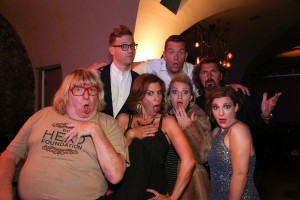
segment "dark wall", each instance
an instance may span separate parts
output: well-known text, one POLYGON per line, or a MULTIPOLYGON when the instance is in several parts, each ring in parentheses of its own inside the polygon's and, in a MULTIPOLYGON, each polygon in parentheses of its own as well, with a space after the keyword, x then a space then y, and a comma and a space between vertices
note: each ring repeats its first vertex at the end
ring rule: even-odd
POLYGON ((279 99, 276 107, 274 111, 273 111, 275 119, 277 122, 289 124, 300 124, 300 119, 299 115, 300 111, 300 74, 296 74, 294 75, 286 75, 276 76, 264 77, 261 82, 257 85, 255 90, 251 93, 256 96, 257 102, 261 102, 262 94, 264 92, 268 92, 268 97, 273 96, 277 92, 283 92, 279 99))
POLYGON ((25 48, 20 38, 14 29, 1 14, 0 17, 0 88, 0 132, 1 142, 3 142, 3 137, 10 136, 14 136, 31 114, 32 116, 34 109, 34 76, 33 69, 25 48))

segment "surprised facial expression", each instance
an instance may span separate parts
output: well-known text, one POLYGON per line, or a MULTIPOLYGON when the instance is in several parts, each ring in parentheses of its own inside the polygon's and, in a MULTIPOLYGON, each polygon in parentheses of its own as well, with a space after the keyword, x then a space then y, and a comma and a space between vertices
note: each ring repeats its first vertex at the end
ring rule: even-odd
POLYGON ((166 62, 166 67, 168 72, 171 73, 177 73, 181 71, 188 54, 187 54, 184 43, 182 42, 175 42, 169 41, 171 42, 168 42, 165 50, 163 54, 163 56, 166 62))
MULTIPOLYGON (((97 112, 98 100, 98 95, 90 95, 90 94, 87 89, 86 89, 83 94, 81 95, 74 95, 72 91, 70 90, 69 89, 68 96, 67 109, 67 114, 72 118, 78 120, 84 120, 82 121, 88 120, 95 116, 97 112)), ((85 86, 85 88, 86 88, 90 87, 89 86, 85 86)))
POLYGON ((224 129, 230 126, 236 119, 236 113, 238 109, 238 105, 234 105, 232 100, 228 97, 220 97, 222 98, 217 98, 213 99, 212 104, 211 112, 212 112, 214 118, 218 124, 222 129, 224 129))
POLYGON ((148 115, 149 116, 153 116, 157 114, 160 110, 160 107, 162 100, 163 97, 162 90, 160 83, 156 82, 154 83, 150 83, 147 91, 146 94, 142 100, 143 112, 145 112, 144 114, 148 115))
POLYGON ((201 69, 199 73, 199 76, 201 84, 203 85, 206 91, 211 91, 219 87, 220 82, 222 79, 222 75, 218 68, 217 64, 215 63, 205 63, 201 65, 201 69))
MULTIPOLYGON (((135 59, 136 50, 134 49, 128 48, 125 52, 120 46, 114 47, 115 46, 110 46, 109 49, 110 53, 113 55, 114 61, 115 62, 122 65, 129 66, 133 63, 134 57, 135 59)), ((133 37, 129 35, 123 35, 125 36, 117 37, 115 40, 114 45, 121 45, 125 44, 130 45, 135 44, 133 37)))
POLYGON ((181 106, 185 109, 187 108, 190 103, 191 99, 193 98, 192 93, 188 84, 179 82, 176 82, 171 86, 170 91, 170 100, 173 108, 177 109, 180 105, 181 106))

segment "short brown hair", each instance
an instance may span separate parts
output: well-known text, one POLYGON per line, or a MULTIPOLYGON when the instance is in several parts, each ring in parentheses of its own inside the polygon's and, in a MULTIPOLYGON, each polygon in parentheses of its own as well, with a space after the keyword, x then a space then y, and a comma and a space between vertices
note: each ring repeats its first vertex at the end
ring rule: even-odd
POLYGON ((109 45, 113 45, 115 41, 115 40, 117 37, 121 37, 125 35, 133 36, 133 34, 128 27, 124 26, 125 25, 120 25, 119 27, 112 29, 114 30, 110 33, 109 38, 109 45))
POLYGON ((169 36, 165 42, 164 50, 166 50, 168 42, 173 42, 180 43, 178 42, 184 43, 184 47, 186 52, 186 43, 182 36, 178 35, 172 35, 170 36, 169 36))
POLYGON ((165 101, 165 91, 166 91, 165 87, 165 83, 158 77, 155 75, 146 73, 138 76, 135 80, 132 87, 130 94, 128 98, 128 104, 127 102, 128 108, 129 110, 134 113, 137 113, 137 105, 145 96, 147 92, 148 88, 151 83, 159 83, 161 87, 162 97, 162 101, 160 107, 161 109, 159 110, 164 111, 165 101))

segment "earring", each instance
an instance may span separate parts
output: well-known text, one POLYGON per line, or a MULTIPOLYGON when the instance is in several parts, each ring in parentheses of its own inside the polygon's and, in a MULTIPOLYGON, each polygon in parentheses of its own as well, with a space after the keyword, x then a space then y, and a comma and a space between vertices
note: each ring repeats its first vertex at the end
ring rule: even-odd
POLYGON ((141 103, 138 103, 136 107, 137 114, 142 114, 142 107, 141 103))

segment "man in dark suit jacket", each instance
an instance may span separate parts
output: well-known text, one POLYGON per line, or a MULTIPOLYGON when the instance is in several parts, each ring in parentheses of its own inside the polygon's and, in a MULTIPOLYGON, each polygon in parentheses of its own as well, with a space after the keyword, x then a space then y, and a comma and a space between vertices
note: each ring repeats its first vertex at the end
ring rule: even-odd
MULTIPOLYGON (((100 78, 101 80, 104 84, 104 99, 106 103, 106 106, 103 112, 111 116, 114 116, 113 107, 112 97, 111 86, 111 78, 110 74, 111 68, 111 64, 109 64, 104 67, 101 73, 101 77, 100 78)), ((122 107, 121 109, 116 116, 116 117, 121 113, 129 113, 129 111, 125 102, 122 107)), ((130 71, 132 80, 130 89, 131 88, 134 81, 139 75, 139 74, 131 70, 130 71)))
POLYGON ((139 74, 131 70, 131 66, 135 57, 137 45, 134 41, 133 34, 126 26, 121 25, 118 27, 113 29, 109 37, 109 51, 113 57, 113 61, 108 65, 103 66, 103 63, 96 63, 88 68, 88 69, 97 74, 101 73, 100 74, 100 79, 104 84, 104 98, 107 105, 103 112, 115 118, 121 113, 129 113, 126 103, 133 83, 135 79, 139 74))

